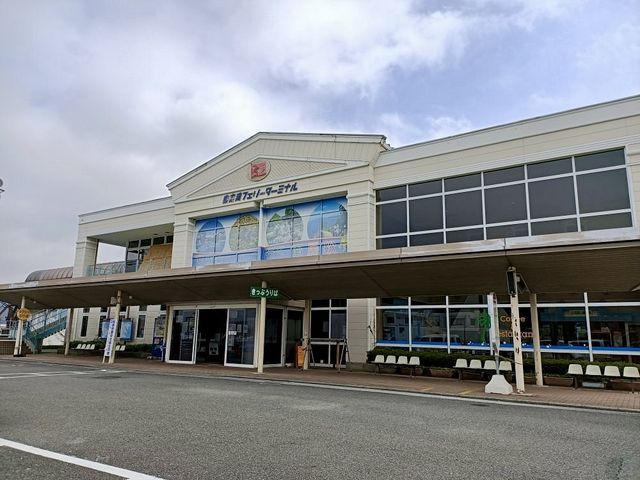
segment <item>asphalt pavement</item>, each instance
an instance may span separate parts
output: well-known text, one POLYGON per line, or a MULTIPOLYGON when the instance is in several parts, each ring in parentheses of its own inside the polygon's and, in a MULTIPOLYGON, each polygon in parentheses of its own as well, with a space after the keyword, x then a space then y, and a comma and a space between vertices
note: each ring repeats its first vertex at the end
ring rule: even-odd
POLYGON ((637 479, 640 471, 640 414, 538 405, 497 403, 486 399, 437 397, 419 393, 364 389, 354 386, 306 384, 255 378, 191 376, 112 369, 0 360, 0 476, 7 478, 140 478, 144 475, 167 479, 239 478, 244 479, 349 479, 464 478, 485 479, 508 478, 537 479, 637 479), (36 454, 1 444, 3 440, 41 449, 36 454), (44 452, 67 455, 63 460, 52 459, 44 452), (87 468, 76 463, 86 460, 96 463, 87 468))

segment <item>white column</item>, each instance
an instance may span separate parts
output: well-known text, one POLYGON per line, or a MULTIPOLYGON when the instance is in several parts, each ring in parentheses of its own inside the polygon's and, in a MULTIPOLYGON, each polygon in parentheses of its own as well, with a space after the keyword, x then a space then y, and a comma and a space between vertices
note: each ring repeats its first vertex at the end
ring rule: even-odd
POLYGON ((108 361, 109 364, 113 364, 115 360, 116 348, 116 341, 119 319, 121 308, 121 301, 122 297, 120 289, 118 290, 115 308, 114 307, 115 322, 113 330, 111 333, 111 337, 112 347, 111 354, 108 361))
POLYGON ((76 244, 75 260, 74 263, 73 277, 82 277, 87 276, 87 267, 96 264, 98 249, 98 240, 91 238, 79 238, 76 244))
POLYGON ((68 310, 67 316, 67 320, 65 329, 64 344, 64 354, 65 356, 69 354, 71 333, 72 332, 75 309, 72 308, 68 310))
POLYGON ((305 300, 305 307, 303 315, 303 348, 305 348, 305 353, 304 357, 303 370, 309 370, 310 343, 311 315, 311 300, 305 300))
POLYGON ((589 359, 590 363, 594 361, 593 353, 592 340, 590 322, 590 316, 588 296, 587 292, 583 292, 583 296, 585 308, 585 316, 587 331, 588 347, 589 359))
MULTIPOLYGON (((267 301, 266 297, 261 297, 260 303, 260 307, 258 329, 258 338, 257 369, 257 373, 263 373, 264 355, 265 328, 266 320, 266 309, 267 301)), ((262 281, 261 285, 262 289, 267 288, 267 281, 262 281)))
MULTIPOLYGON (((23 325, 24 321, 18 320, 14 350, 14 356, 22 356, 22 347, 23 325)), ((26 306, 26 297, 22 296, 20 309, 24 309, 26 306)))
POLYGON ((524 379, 523 360, 521 342, 520 313, 519 315, 519 304, 517 288, 517 283, 516 285, 515 294, 511 296, 512 335, 514 354, 514 358, 516 382, 516 389, 517 393, 525 393, 524 379))
POLYGON ((543 386, 543 377, 541 357, 540 337, 537 304, 537 294, 531 292, 530 297, 530 305, 533 339, 534 362, 536 381, 536 385, 543 386))

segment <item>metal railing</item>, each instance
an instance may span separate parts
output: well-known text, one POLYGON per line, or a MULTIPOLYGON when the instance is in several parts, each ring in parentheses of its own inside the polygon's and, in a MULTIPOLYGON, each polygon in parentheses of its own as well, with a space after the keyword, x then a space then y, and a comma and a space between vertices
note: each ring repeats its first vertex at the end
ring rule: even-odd
POLYGON ((119 262, 114 262, 91 265, 87 266, 86 272, 86 276, 96 276, 116 274, 125 272, 125 264, 124 260, 119 262))

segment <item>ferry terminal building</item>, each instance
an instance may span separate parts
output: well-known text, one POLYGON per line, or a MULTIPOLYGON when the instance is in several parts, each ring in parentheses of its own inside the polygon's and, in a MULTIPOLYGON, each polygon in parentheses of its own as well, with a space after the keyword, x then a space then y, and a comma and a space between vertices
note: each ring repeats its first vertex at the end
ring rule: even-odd
MULTIPOLYGON (((167 362, 197 363, 208 362, 251 368, 258 366, 258 339, 264 337, 264 365, 282 366, 294 363, 296 344, 303 338, 312 338, 313 364, 331 366, 338 361, 334 339, 347 338, 351 362, 366 362, 366 352, 378 345, 418 350, 489 351, 488 332, 482 321, 489 292, 497 292, 500 318, 511 318, 505 275, 510 266, 523 276, 529 290, 519 296, 524 353, 532 351, 531 309, 537 311, 542 355, 640 361, 640 233, 637 213, 640 206, 640 100, 637 96, 394 149, 383 135, 258 133, 168 184, 168 197, 80 215, 74 267, 36 272, 23 283, 0 285, 0 300, 19 305, 23 296, 29 309, 72 308, 71 339, 88 342, 106 336, 110 299, 121 292, 120 341, 135 343, 165 342, 167 362), (126 258, 113 264, 95 264, 100 243, 126 247, 126 258), (277 288, 279 296, 266 302, 264 332, 259 332, 260 300, 250 296, 251 287, 277 288)), ((510 325, 500 332, 503 351, 511 350, 510 325)))

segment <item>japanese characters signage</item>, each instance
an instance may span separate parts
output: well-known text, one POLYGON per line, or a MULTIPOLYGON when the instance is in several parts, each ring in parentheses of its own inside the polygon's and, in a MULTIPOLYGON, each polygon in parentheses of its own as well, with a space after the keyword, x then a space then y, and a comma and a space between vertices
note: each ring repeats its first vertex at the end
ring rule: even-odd
POLYGON ((274 196, 298 191, 297 181, 291 183, 274 185, 272 186, 263 187, 251 190, 245 190, 224 195, 222 203, 225 204, 229 204, 243 201, 254 200, 258 200, 274 196))
POLYGON ((279 292, 277 288, 273 288, 250 287, 250 291, 249 293, 250 297, 255 298, 269 298, 274 299, 279 297, 279 292))

